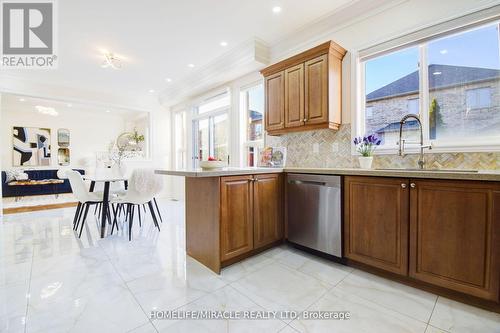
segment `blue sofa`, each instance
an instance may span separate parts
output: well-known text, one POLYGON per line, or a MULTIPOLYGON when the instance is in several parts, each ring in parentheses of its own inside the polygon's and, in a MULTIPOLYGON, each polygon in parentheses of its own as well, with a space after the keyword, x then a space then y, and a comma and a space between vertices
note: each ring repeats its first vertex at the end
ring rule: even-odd
MULTIPOLYGON (((64 183, 58 184, 35 185, 23 186, 9 186, 6 182, 6 175, 5 171, 2 171, 2 197, 16 197, 40 195, 71 193, 72 190, 68 179, 64 179, 64 183)), ((57 174, 58 169, 52 169, 48 170, 25 170, 24 172, 28 174, 30 180, 58 179, 57 174)), ((73 169, 79 172, 83 175, 85 171, 81 169, 73 169)))

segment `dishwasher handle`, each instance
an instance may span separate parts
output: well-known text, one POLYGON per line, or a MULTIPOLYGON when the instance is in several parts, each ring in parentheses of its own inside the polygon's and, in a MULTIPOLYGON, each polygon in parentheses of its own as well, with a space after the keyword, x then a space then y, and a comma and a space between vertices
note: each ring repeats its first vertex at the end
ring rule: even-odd
POLYGON ((327 183, 325 182, 314 181, 304 180, 289 180, 288 183, 291 184, 303 184, 312 185, 323 186, 327 186, 327 183))

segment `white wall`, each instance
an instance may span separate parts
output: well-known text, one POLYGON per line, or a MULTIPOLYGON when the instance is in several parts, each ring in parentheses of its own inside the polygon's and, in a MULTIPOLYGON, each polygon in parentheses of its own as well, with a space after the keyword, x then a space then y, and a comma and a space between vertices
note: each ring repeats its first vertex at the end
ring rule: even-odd
POLYGON ((10 103, 5 106, 5 102, 1 109, 1 136, 0 141, 2 146, 1 157, 2 170, 13 168, 12 161, 12 146, 13 142, 12 135, 12 126, 51 128, 51 167, 58 167, 57 154, 57 150, 59 147, 57 143, 57 130, 60 128, 67 128, 70 132, 70 159, 72 167, 83 167, 83 158, 91 158, 94 160, 96 151, 107 151, 109 143, 125 130, 125 118, 119 114, 107 113, 87 112, 83 110, 72 109, 66 110, 59 110, 59 115, 54 117, 38 113, 31 105, 21 103, 15 104, 10 103))

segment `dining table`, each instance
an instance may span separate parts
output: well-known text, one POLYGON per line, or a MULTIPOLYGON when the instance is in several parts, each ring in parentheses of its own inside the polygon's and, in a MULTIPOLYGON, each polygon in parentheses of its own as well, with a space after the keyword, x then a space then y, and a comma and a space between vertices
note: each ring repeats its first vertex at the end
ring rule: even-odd
POLYGON ((103 183, 103 194, 101 216, 101 238, 105 238, 105 232, 109 206, 109 202, 110 184, 113 182, 123 182, 126 190, 128 186, 128 179, 122 176, 118 176, 111 174, 98 174, 94 175, 84 175, 83 178, 85 180, 90 181, 90 185, 89 192, 94 192, 96 183, 103 183))

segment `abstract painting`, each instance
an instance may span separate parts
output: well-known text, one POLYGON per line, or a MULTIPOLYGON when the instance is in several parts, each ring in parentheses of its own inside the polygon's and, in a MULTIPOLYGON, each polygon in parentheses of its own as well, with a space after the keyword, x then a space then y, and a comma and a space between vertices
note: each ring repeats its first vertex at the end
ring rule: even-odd
POLYGON ((51 139, 50 135, 51 133, 50 129, 46 128, 22 127, 13 127, 13 166, 49 166, 51 161, 51 144, 50 146, 51 139))
POLYGON ((68 129, 61 129, 63 128, 57 130, 59 131, 57 132, 58 136, 58 145, 61 147, 65 148, 69 146, 70 142, 70 133, 68 129))
POLYGON ((70 152, 69 148, 59 148, 58 151, 58 164, 62 166, 66 166, 70 164, 70 152))

